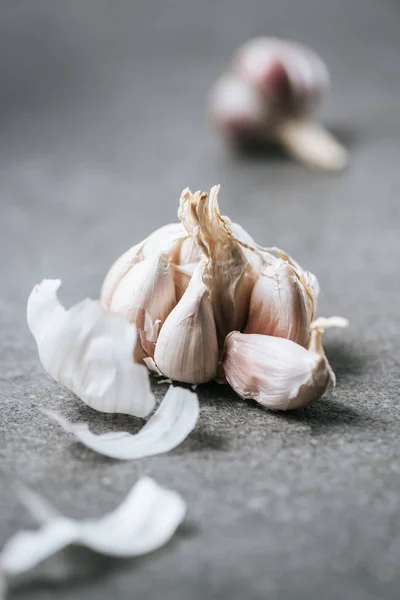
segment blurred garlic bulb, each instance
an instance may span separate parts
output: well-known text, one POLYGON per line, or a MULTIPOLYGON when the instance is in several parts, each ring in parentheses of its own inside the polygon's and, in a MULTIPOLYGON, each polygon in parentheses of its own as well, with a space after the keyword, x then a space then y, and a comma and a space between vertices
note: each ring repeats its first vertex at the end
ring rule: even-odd
POLYGON ((348 324, 346 320, 339 317, 332 317, 331 319, 319 318, 311 324, 311 338, 307 349, 287 339, 257 334, 244 334, 234 331, 227 337, 222 364, 227 381, 242 398, 255 400, 267 408, 275 410, 288 410, 301 407, 322 396, 329 386, 335 384, 335 377, 326 358, 322 345, 322 334, 327 327, 344 327, 348 324))
POLYGON ((251 40, 238 50, 232 61, 230 71, 220 77, 211 90, 209 104, 211 117, 223 132, 238 140, 274 141, 279 143, 295 158, 312 168, 327 170, 339 170, 344 168, 348 163, 347 152, 330 133, 312 120, 313 116, 329 86, 329 76, 327 67, 314 51, 307 47, 294 42, 272 38, 256 38, 251 40))
POLYGON ((174 380, 195 384, 210 381, 216 377, 219 356, 216 330, 212 307, 207 286, 203 283, 204 266, 201 262, 197 267, 182 298, 169 315, 161 329, 156 345, 154 360, 162 374, 174 380))

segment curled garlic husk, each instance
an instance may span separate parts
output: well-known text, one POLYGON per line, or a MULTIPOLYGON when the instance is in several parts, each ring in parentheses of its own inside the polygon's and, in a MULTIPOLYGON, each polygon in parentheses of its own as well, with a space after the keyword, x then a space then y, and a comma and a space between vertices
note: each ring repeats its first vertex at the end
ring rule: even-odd
POLYGON ((313 117, 329 86, 329 75, 326 65, 314 51, 303 45, 294 42, 272 38, 256 38, 251 40, 238 50, 233 59, 229 71, 221 76, 211 89, 209 101, 210 116, 221 130, 235 140, 271 141, 280 143, 293 157, 312 168, 324 170, 339 170, 344 168, 348 161, 346 150, 333 136, 320 125, 313 121, 313 117))
POLYGON ((304 406, 323 395, 330 385, 335 385, 335 377, 325 355, 322 344, 322 334, 327 327, 345 327, 348 323, 344 318, 333 317, 329 319, 319 318, 311 324, 311 335, 307 349, 287 339, 265 335, 233 332, 227 337, 222 365, 227 381, 242 398, 253 399, 265 407, 274 410, 290 410, 304 406))

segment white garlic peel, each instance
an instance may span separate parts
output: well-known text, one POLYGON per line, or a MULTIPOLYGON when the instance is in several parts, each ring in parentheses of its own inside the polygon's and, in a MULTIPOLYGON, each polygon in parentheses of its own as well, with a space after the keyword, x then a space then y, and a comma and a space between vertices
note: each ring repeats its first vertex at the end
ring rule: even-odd
POLYGON ((160 454, 168 452, 175 448, 183 442, 195 427, 199 416, 199 404, 197 395, 189 390, 181 387, 170 386, 168 391, 157 410, 149 419, 141 430, 136 434, 131 434, 127 432, 109 432, 101 435, 97 435, 91 432, 87 423, 71 423, 59 413, 54 411, 44 410, 42 412, 58 423, 64 430, 73 434, 82 444, 101 455, 120 460, 131 460, 160 454))
POLYGON ((311 168, 329 171, 336 171, 345 168, 348 163, 348 154, 344 147, 329 133, 321 126, 313 122, 312 118, 327 91, 329 83, 329 75, 326 65, 314 51, 303 45, 290 41, 272 38, 256 38, 251 40, 238 50, 233 58, 228 72, 223 74, 212 87, 209 98, 209 113, 216 125, 235 140, 275 141, 281 144, 293 157, 311 168))
POLYGON ((222 364, 227 380, 236 392, 245 399, 253 399, 265 407, 274 410, 290 410, 304 406, 323 395, 330 385, 334 385, 335 379, 322 347, 321 339, 323 331, 329 327, 344 327, 348 324, 346 320, 337 316, 330 319, 317 319, 311 326, 311 338, 307 349, 287 339, 257 334, 243 334, 233 331, 227 338, 222 364))
POLYGON ((5 545, 0 555, 0 587, 3 579, 3 588, 9 578, 26 572, 70 544, 82 545, 102 554, 118 557, 134 557, 152 552, 167 543, 183 520, 186 512, 186 506, 179 494, 162 487, 149 477, 142 477, 131 490, 121 505, 115 510, 96 520, 74 520, 59 515, 49 504, 38 495, 31 491, 22 495, 23 502, 29 509, 31 504, 34 518, 39 515, 40 529, 33 531, 22 531, 14 535, 5 545))
POLYGON ((73 392, 90 407, 103 412, 117 412, 142 417, 147 416, 155 407, 155 399, 151 391, 147 370, 144 365, 133 363, 132 354, 136 341, 136 328, 120 315, 104 310, 97 301, 85 300, 67 310, 58 302, 57 291, 61 284, 61 280, 44 280, 31 291, 27 306, 27 318, 29 327, 36 341, 41 362, 48 373, 57 381, 73 392))

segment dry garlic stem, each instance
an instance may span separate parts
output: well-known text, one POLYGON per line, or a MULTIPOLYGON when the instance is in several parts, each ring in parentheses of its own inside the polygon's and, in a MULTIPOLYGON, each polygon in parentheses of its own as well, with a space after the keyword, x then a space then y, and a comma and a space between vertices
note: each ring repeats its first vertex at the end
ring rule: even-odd
POLYGON ((226 334, 235 329, 242 329, 246 321, 248 314, 250 295, 258 274, 256 270, 261 264, 259 257, 251 255, 254 263, 250 263, 241 245, 234 236, 228 222, 221 216, 218 203, 219 186, 214 186, 210 192, 210 196, 203 194, 198 198, 193 197, 189 207, 190 212, 193 218, 192 224, 192 235, 207 258, 207 262, 204 274, 204 281, 209 289, 214 315, 219 345, 222 348, 226 334))
POLYGON ((207 286, 203 282, 204 265, 200 263, 197 267, 183 296, 179 302, 169 315, 161 329, 156 345, 154 359, 157 366, 164 376, 169 377, 174 380, 195 384, 211 381, 216 376, 218 361, 218 345, 212 307, 207 286))
POLYGON ((249 316, 244 333, 254 333, 279 337, 293 341, 304 347, 308 344, 312 314, 306 291, 293 267, 289 264, 277 259, 274 263, 266 266, 256 282, 251 295, 249 316))
POLYGON ((323 351, 321 338, 325 329, 332 326, 343 327, 347 326, 347 321, 339 317, 328 319, 318 319, 311 324, 311 335, 308 350, 298 344, 286 339, 256 334, 242 334, 234 331, 227 337, 222 364, 227 381, 240 396, 247 399, 253 399, 267 408, 275 410, 289 410, 303 406, 322 396, 328 387, 335 383, 335 378, 323 351))
POLYGON ((330 134, 311 120, 328 87, 329 77, 326 66, 322 61, 310 48, 293 42, 271 38, 257 38, 251 40, 238 51, 232 62, 230 72, 223 75, 213 86, 210 96, 210 114, 219 128, 237 140, 255 139, 261 141, 276 141, 298 160, 312 168, 327 170, 342 170, 347 164, 347 152, 330 134))

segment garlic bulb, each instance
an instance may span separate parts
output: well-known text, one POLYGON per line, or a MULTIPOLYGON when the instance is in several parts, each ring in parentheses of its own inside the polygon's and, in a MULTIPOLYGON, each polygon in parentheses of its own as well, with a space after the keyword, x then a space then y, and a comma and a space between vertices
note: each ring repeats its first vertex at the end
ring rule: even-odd
POLYGON ((178 215, 180 222, 159 229, 122 256, 114 265, 106 277, 102 292, 102 301, 110 311, 121 313, 138 328, 138 340, 133 357, 157 374, 178 381, 197 384, 213 380, 230 384, 242 397, 255 399, 266 407, 284 410, 301 406, 322 395, 334 377, 322 349, 320 338, 325 327, 344 324, 343 320, 318 320, 313 323, 319 289, 317 278, 281 249, 260 247, 242 227, 221 214, 218 200, 219 186, 214 186, 208 194, 184 189, 180 197, 178 215))
POLYGON ((285 338, 306 347, 310 334, 310 325, 312 317, 306 291, 293 267, 280 259, 266 266, 259 277, 253 289, 250 301, 249 316, 244 333, 255 333, 285 338))
POLYGON ((212 380, 216 377, 218 362, 218 347, 215 323, 208 288, 203 282, 204 266, 201 262, 196 269, 182 298, 169 315, 161 329, 156 345, 154 360, 160 371, 167 377, 179 381, 196 384, 212 380))
POLYGON ((307 349, 287 339, 257 334, 242 334, 234 331, 227 337, 222 364, 227 381, 240 396, 247 399, 253 399, 267 408, 275 410, 288 410, 301 407, 322 396, 330 384, 334 386, 335 378, 324 353, 321 338, 325 329, 332 326, 343 327, 347 326, 347 321, 339 317, 328 319, 318 319, 312 323, 310 343, 307 349))
POLYGON ((274 141, 279 143, 294 157, 310 167, 325 170, 339 170, 344 168, 348 162, 346 150, 322 127, 313 122, 312 118, 329 85, 329 74, 326 66, 316 53, 306 46, 294 42, 272 38, 257 38, 251 40, 238 50, 232 61, 230 72, 223 74, 211 89, 209 104, 211 117, 220 129, 235 139, 254 139, 260 141, 274 141))

